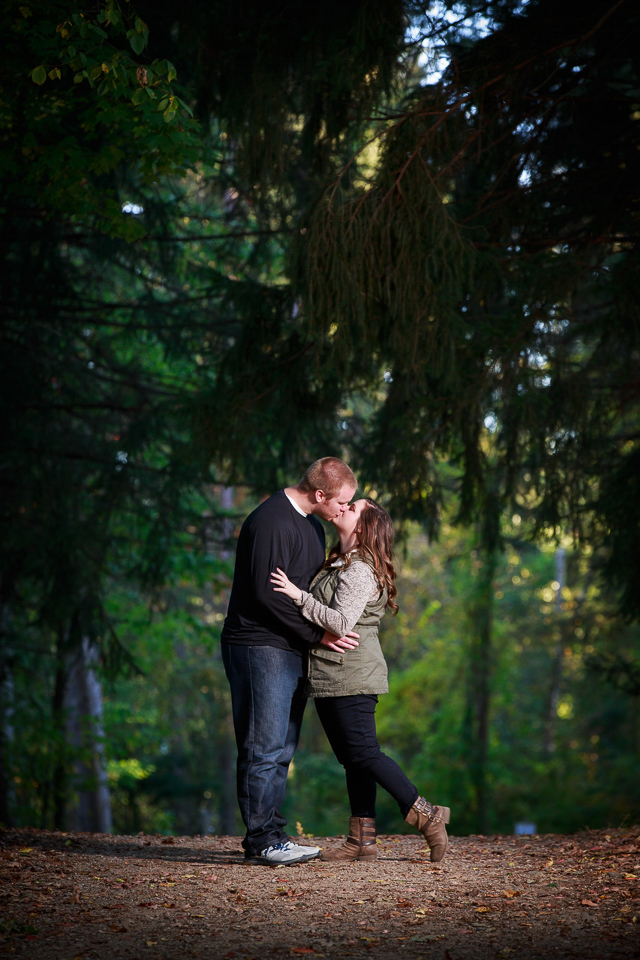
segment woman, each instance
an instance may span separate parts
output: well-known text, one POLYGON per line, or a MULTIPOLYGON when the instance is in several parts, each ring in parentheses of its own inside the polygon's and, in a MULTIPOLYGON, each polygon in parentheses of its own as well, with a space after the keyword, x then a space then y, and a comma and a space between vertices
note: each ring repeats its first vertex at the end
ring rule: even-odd
POLYGON ((341 654, 320 645, 310 650, 306 695, 315 699, 319 717, 336 757, 345 768, 351 811, 348 837, 342 848, 322 853, 323 860, 372 859, 376 857, 375 805, 376 783, 384 787, 398 803, 404 819, 422 833, 430 847, 430 860, 435 863, 443 859, 448 845, 445 824, 449 822, 450 808, 433 805, 424 799, 395 762, 381 751, 376 738, 375 709, 379 694, 388 692, 387 669, 378 638, 378 625, 387 607, 397 612, 394 566, 392 562, 393 527, 388 513, 368 497, 349 504, 349 508, 333 521, 339 535, 339 541, 306 592, 295 586, 279 568, 272 576, 275 591, 286 594, 297 604, 306 618, 340 637, 353 629, 360 635, 359 647, 341 654))

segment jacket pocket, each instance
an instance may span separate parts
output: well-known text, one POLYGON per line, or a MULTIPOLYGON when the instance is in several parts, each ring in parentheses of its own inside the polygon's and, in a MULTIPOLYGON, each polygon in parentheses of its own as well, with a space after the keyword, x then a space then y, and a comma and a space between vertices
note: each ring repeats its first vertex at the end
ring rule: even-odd
POLYGON ((345 662, 345 657, 344 653, 330 650, 322 647, 320 648, 312 648, 310 652, 310 659, 317 658, 324 660, 342 664, 345 662))
POLYGON ((322 691, 326 694, 334 689, 337 693, 344 682, 346 670, 345 654, 321 648, 315 648, 310 651, 309 660, 309 685, 312 690, 322 691))

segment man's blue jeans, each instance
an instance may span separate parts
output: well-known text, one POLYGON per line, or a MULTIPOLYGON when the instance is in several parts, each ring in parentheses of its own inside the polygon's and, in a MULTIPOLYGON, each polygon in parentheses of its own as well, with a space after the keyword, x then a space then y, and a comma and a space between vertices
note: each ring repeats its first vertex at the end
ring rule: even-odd
POLYGON ((239 805, 247 833, 242 844, 248 855, 257 854, 272 844, 289 839, 284 830, 286 821, 281 812, 289 765, 297 747, 306 700, 303 693, 305 679, 304 658, 294 652, 273 647, 222 643, 222 657, 231 690, 234 727, 238 752, 237 769, 237 789, 239 805))

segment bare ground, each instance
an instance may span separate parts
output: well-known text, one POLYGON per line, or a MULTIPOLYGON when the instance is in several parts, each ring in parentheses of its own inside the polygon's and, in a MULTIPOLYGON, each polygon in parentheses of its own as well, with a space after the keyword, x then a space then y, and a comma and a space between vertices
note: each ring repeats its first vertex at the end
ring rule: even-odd
MULTIPOLYGON (((420 836, 381 836, 377 862, 337 864, 315 861, 283 868, 244 865, 238 838, 119 836, 53 833, 33 830, 0 830, 0 956, 42 960, 106 960, 113 957, 170 960, 209 957, 241 960, 298 956, 454 960, 471 957, 505 960, 576 957, 592 959, 639 957, 640 828, 519 839, 509 836, 454 838, 444 863, 432 866, 420 836)), ((335 838, 309 838, 324 847, 340 842, 335 838)))

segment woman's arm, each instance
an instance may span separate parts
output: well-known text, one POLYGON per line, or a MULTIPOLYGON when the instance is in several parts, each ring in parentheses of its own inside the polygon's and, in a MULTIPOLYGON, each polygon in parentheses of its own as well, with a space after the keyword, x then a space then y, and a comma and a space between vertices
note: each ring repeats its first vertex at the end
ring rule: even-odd
POLYGON ((368 601, 378 595, 379 591, 375 576, 369 565, 360 561, 354 561, 341 572, 336 590, 329 607, 311 595, 291 583, 282 571, 272 574, 271 582, 279 584, 273 590, 287 594, 298 605, 305 618, 337 636, 342 636, 352 629, 358 621, 368 601))

